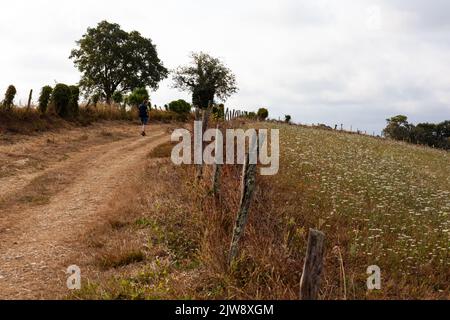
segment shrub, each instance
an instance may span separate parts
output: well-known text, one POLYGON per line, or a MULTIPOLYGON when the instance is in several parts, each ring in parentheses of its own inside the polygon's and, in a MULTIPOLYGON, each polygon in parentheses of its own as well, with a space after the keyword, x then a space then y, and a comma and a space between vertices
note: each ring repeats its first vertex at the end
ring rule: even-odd
POLYGON ((7 89, 3 103, 3 105, 5 108, 6 109, 11 109, 15 96, 17 92, 16 88, 12 85, 10 85, 7 89))
POLYGON ((221 105, 215 105, 212 110, 213 117, 217 120, 226 118, 225 117, 225 107, 222 103, 221 105))
POLYGON ((269 117, 269 113, 267 109, 265 108, 260 108, 257 113, 257 117, 261 120, 265 120, 269 117))
POLYGON ((69 104, 71 99, 71 91, 70 87, 64 84, 57 84, 54 89, 52 93, 52 97, 51 100, 56 113, 58 115, 62 117, 68 117, 70 114, 69 104))
POLYGON ((70 116, 74 116, 78 115, 79 111, 79 101, 80 91, 78 86, 69 86, 70 91, 69 108, 69 114, 70 116))
POLYGON ((45 114, 47 110, 51 97, 53 89, 49 86, 44 86, 41 90, 40 96, 39 99, 39 111, 43 114, 45 114))
POLYGON ((115 103, 120 104, 123 102, 123 94, 121 92, 117 92, 117 91, 113 94, 112 98, 115 103))
POLYGON ((133 106, 137 106, 145 101, 149 99, 149 94, 146 88, 138 88, 134 90, 133 91, 127 98, 127 103, 133 106))
POLYGON ((286 123, 290 123, 292 118, 290 115, 285 115, 285 121, 286 123))
POLYGON ((181 100, 172 101, 168 106, 168 110, 176 113, 181 114, 189 113, 191 109, 191 105, 187 102, 185 100, 179 99, 181 100))
POLYGON ((101 94, 99 93, 94 93, 91 97, 92 102, 96 107, 101 98, 101 94))

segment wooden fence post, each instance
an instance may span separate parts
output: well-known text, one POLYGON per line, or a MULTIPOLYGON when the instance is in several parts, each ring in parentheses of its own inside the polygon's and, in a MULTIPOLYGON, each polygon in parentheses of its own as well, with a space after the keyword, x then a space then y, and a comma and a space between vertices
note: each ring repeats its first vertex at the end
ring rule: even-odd
MULTIPOLYGON (((215 161, 213 166, 212 185, 212 189, 213 195, 217 198, 219 197, 220 193, 220 184, 221 166, 218 162, 217 156, 218 152, 218 148, 223 148, 223 146, 219 145, 219 142, 216 135, 215 154, 215 161)), ((220 131, 220 128, 218 124, 216 131, 220 131)))
POLYGON ((256 184, 256 180, 257 164, 250 164, 250 155, 251 154, 247 153, 243 169, 241 185, 241 197, 239 209, 234 229, 230 248, 229 259, 229 265, 231 266, 235 260, 238 254, 238 249, 240 240, 244 232, 245 227, 247 223, 248 219, 249 210, 255 188, 256 184))
POLYGON ((311 229, 309 235, 307 250, 300 286, 300 300, 317 300, 319 292, 321 278, 323 267, 323 263, 325 239, 325 235, 319 231, 311 229))
POLYGON ((33 91, 33 89, 31 89, 29 95, 29 97, 27 107, 28 111, 31 107, 31 103, 33 91))
MULTIPOLYGON (((208 106, 208 108, 202 111, 202 139, 205 133, 208 128, 211 109, 208 106)), ((203 176, 203 171, 204 165, 203 163, 199 165, 197 165, 197 179, 201 179, 203 176)), ((203 155, 205 144, 202 140, 202 153, 203 155)))

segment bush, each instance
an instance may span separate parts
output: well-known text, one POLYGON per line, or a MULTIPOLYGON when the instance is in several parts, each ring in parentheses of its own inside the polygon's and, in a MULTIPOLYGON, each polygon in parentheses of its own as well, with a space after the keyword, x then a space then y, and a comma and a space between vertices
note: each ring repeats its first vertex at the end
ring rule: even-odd
POLYGON ((155 109, 150 111, 150 120, 152 121, 165 123, 178 122, 184 122, 188 120, 189 118, 189 114, 181 114, 170 111, 163 111, 155 109))
POLYGON ((222 103, 221 105, 215 105, 212 110, 212 113, 215 119, 217 120, 224 119, 225 117, 225 107, 222 103))
POLYGON ((74 116, 78 115, 79 111, 79 101, 80 91, 78 86, 69 86, 70 91, 69 108, 69 114, 70 116, 74 116))
POLYGON ((134 90, 133 91, 127 98, 127 103, 133 106, 138 106, 146 100, 150 99, 149 98, 149 94, 146 88, 138 88, 134 90))
POLYGON ((43 114, 45 114, 47 110, 51 97, 53 89, 49 86, 44 86, 41 90, 41 91, 39 99, 39 111, 43 114))
POLYGON ((168 110, 176 113, 181 114, 189 113, 191 110, 191 105, 187 102, 185 100, 179 99, 181 100, 172 101, 168 106, 168 110))
POLYGON ((269 117, 269 113, 267 109, 265 108, 260 108, 257 113, 257 117, 261 120, 265 120, 269 117))
POLYGON ((12 85, 10 85, 7 89, 3 103, 3 107, 4 106, 6 110, 7 108, 8 110, 12 107, 15 96, 17 92, 16 88, 12 85))
POLYGON ((71 99, 71 95, 72 95, 70 87, 64 84, 57 84, 54 89, 52 93, 52 96, 51 101, 57 115, 58 115, 64 118, 69 116, 70 114, 69 104, 71 99))
POLYGON ((291 121, 292 117, 290 115, 286 115, 285 118, 285 122, 289 124, 291 121))
POLYGON ((257 114, 254 112, 249 112, 247 116, 249 119, 255 119, 257 118, 257 114))
POLYGON ((118 104, 121 104, 123 101, 123 94, 120 92, 115 92, 112 97, 113 101, 118 104))
POLYGON ((97 106, 97 105, 101 99, 101 95, 100 93, 96 93, 92 95, 91 98, 92 103, 96 106, 97 106))

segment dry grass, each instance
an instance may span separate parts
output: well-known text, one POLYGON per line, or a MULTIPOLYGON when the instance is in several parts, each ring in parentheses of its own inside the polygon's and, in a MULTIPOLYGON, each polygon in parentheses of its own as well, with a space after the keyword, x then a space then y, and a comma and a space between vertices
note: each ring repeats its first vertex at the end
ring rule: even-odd
MULTIPOLYGON (((266 124, 281 129, 281 167, 279 175, 272 177, 258 177, 258 183, 249 221, 242 244, 239 259, 230 271, 227 265, 227 255, 236 212, 239 202, 240 166, 223 166, 221 199, 217 200, 210 194, 210 167, 203 182, 196 181, 194 167, 174 167, 168 160, 150 160, 133 199, 137 196, 139 205, 132 205, 127 214, 117 208, 117 215, 133 217, 131 223, 116 227, 111 223, 103 238, 125 238, 132 242, 138 240, 147 244, 132 248, 146 251, 146 263, 132 266, 125 271, 107 275, 86 287, 76 298, 120 299, 297 299, 300 279, 309 228, 318 228, 326 233, 327 243, 321 299, 449 299, 449 255, 450 169, 449 154, 445 152, 361 136, 293 126, 266 124), (366 267, 379 264, 382 271, 382 291, 368 293, 366 286, 366 267)), ((168 157, 170 148, 166 145, 161 147, 151 158, 168 157)), ((109 250, 118 250, 117 245, 109 250)))
POLYGON ((122 248, 114 252, 108 251, 98 257, 98 261, 97 262, 100 268, 107 270, 112 268, 116 268, 126 266, 135 263, 141 262, 145 260, 145 254, 141 250, 137 249, 124 249, 122 248))
MULTIPOLYGON (((81 107, 79 113, 76 117, 68 119, 63 119, 52 114, 42 114, 35 108, 28 109, 23 107, 15 107, 10 110, 5 110, 0 108, 0 133, 21 134, 29 135, 34 133, 77 126, 87 126, 99 121, 133 121, 138 122, 138 114, 135 108, 125 111, 116 106, 111 106, 99 104, 97 106, 81 107)), ((192 116, 181 115, 171 112, 156 110, 150 111, 150 121, 162 123, 180 122, 184 122, 192 116)), ((2 140, 5 137, 0 137, 2 140)))
POLYGON ((172 150, 176 143, 171 142, 167 142, 167 143, 160 145, 152 150, 149 155, 150 158, 160 159, 165 158, 169 158, 171 155, 172 150))

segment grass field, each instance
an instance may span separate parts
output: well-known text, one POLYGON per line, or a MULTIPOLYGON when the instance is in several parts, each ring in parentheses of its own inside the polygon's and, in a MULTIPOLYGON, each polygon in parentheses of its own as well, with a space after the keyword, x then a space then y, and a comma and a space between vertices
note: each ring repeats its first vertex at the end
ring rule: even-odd
MULTIPOLYGON (((284 191, 275 196, 285 203, 286 215, 296 221, 296 224, 319 228, 325 232, 328 238, 328 247, 330 251, 336 246, 342 254, 346 275, 347 296, 361 298, 365 291, 364 282, 356 280, 363 278, 366 267, 379 264, 382 271, 384 289, 378 294, 382 297, 414 298, 449 297, 450 263, 449 255, 450 215, 450 154, 446 152, 363 136, 291 126, 281 126, 282 169, 279 176, 274 179, 275 189, 284 191)), ((334 275, 327 271, 327 275, 331 280, 334 275)))
POLYGON ((195 298, 206 299, 297 299, 309 227, 323 230, 327 238, 324 275, 321 287, 321 299, 448 299, 450 278, 449 240, 450 208, 450 160, 448 152, 364 136, 296 126, 262 123, 257 126, 280 128, 281 164, 279 175, 269 177, 258 177, 258 185, 238 262, 230 271, 227 267, 227 257, 232 229, 239 200, 239 186, 240 170, 239 166, 223 166, 221 201, 215 201, 209 192, 209 169, 203 183, 196 183, 194 167, 174 167, 167 158, 170 154, 170 148, 164 145, 150 155, 150 163, 158 158, 158 165, 149 165, 141 183, 143 191, 138 192, 140 207, 132 210, 127 206, 128 221, 120 231, 113 231, 117 241, 123 236, 147 234, 148 243, 142 248, 134 248, 130 251, 144 249, 145 255, 138 264, 125 266, 115 270, 114 277, 101 276, 78 294, 76 298, 139 299, 195 298), (382 290, 369 292, 366 287, 367 267, 378 264, 382 273, 382 290))

